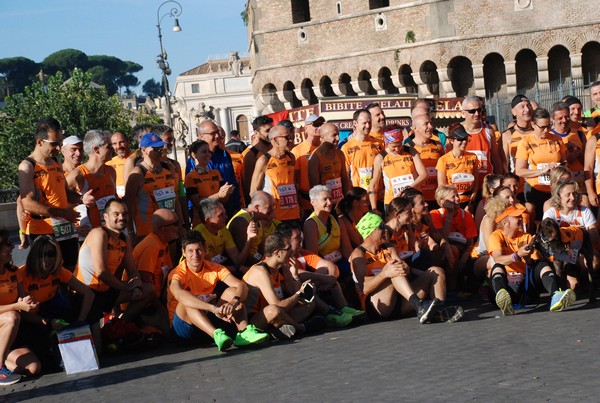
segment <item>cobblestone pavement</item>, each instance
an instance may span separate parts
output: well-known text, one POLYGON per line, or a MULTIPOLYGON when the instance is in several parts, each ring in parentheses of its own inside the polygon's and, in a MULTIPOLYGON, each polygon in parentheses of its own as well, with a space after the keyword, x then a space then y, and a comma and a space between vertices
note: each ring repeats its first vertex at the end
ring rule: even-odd
POLYGON ((99 371, 67 376, 63 373, 51 374, 0 389, 0 401, 77 401, 112 402, 121 400, 138 401, 384 401, 556 401, 598 402, 600 394, 597 359, 600 348, 599 303, 590 307, 582 299, 566 312, 549 313, 546 305, 506 318, 498 317, 499 312, 490 305, 477 302, 467 304, 465 316, 459 323, 420 325, 416 318, 376 323, 312 336, 285 343, 274 343, 261 350, 233 350, 220 354, 215 347, 187 348, 166 345, 153 352, 110 357, 103 360, 99 371))

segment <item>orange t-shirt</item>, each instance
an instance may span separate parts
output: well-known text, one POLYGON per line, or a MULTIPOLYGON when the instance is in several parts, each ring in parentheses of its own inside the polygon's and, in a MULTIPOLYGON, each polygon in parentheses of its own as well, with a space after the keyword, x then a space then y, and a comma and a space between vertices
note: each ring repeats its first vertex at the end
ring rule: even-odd
MULTIPOLYGON (((176 268, 172 270, 168 277, 168 284, 170 285, 172 281, 176 280, 180 283, 182 288, 205 302, 209 302, 217 298, 213 292, 218 281, 223 281, 230 275, 230 271, 225 267, 215 263, 205 260, 202 262, 202 266, 200 272, 194 272, 188 268, 184 259, 176 268)), ((169 313, 170 321, 172 322, 178 302, 172 294, 169 287, 167 290, 167 306, 169 313)))
MULTIPOLYGON (((495 230, 488 238, 487 250, 490 256, 492 256, 492 252, 500 250, 502 255, 510 255, 518 251, 522 247, 527 245, 532 242, 533 236, 530 234, 519 231, 516 237, 512 238, 512 239, 505 236, 502 230, 495 230)), ((517 272, 522 274, 526 274, 526 266, 524 261, 521 260, 517 262, 513 262, 505 266, 508 272, 517 272)), ((534 259, 541 259, 538 253, 535 249, 531 256, 534 259)))
POLYGON ((439 159, 436 166, 437 170, 445 175, 448 184, 457 188, 461 203, 468 202, 470 198, 475 185, 475 180, 479 170, 479 162, 477 156, 469 152, 465 152, 461 157, 455 157, 451 150, 439 159))
MULTIPOLYGON (((291 152, 295 157, 295 169, 298 174, 298 187, 300 191, 308 193, 310 188, 308 173, 308 162, 317 146, 314 146, 306 140, 305 140, 294 147, 291 152)), ((300 204, 303 210, 308 210, 312 209, 310 201, 300 197, 300 204)))
POLYGON ((27 273, 26 265, 22 265, 19 269, 21 272, 23 289, 26 295, 30 295, 36 303, 42 303, 46 302, 52 299, 56 294, 60 283, 67 284, 74 275, 66 269, 61 267, 55 274, 51 275, 44 279, 42 278, 34 278, 27 273))
POLYGON ((399 154, 393 155, 387 152, 382 152, 383 157, 381 165, 383 183, 385 188, 384 199, 384 204, 389 204, 393 198, 399 196, 402 191, 407 187, 412 186, 416 177, 416 171, 413 159, 406 145, 399 154))
POLYGON ((231 158, 235 176, 239 186, 238 187, 240 195, 241 206, 245 205, 245 202, 243 194, 242 178, 243 176, 243 162, 244 154, 239 153, 226 149, 229 154, 231 158))
POLYGON ((128 157, 122 158, 118 156, 115 156, 105 164, 111 166, 116 170, 116 180, 115 182, 117 195, 122 198, 125 194, 125 185, 123 173, 125 163, 128 157))
MULTIPOLYGON (((561 153, 565 155, 566 147, 559 136, 549 132, 546 138, 538 139, 533 134, 523 138, 517 148, 516 159, 525 160, 528 164, 528 169, 533 170, 546 168, 548 164, 561 162, 561 153)), ((540 191, 546 192, 550 192, 550 174, 540 176, 526 179, 530 186, 540 191)))
POLYGON ((105 175, 101 175, 92 174, 86 166, 82 164, 75 169, 80 171, 84 179, 84 187, 81 189, 77 189, 80 194, 84 194, 93 188, 92 194, 96 200, 96 203, 92 206, 87 208, 88 218, 92 228, 100 227, 103 223, 103 215, 104 207, 109 200, 115 198, 117 190, 112 178, 105 170, 105 175))
POLYGON ((175 212, 175 206, 177 195, 177 184, 171 170, 167 168, 167 164, 161 162, 160 166, 160 172, 154 173, 149 170, 142 169, 143 173, 145 170, 144 182, 137 193, 137 208, 135 218, 135 231, 138 236, 144 236, 150 233, 152 229, 150 221, 152 215, 158 208, 165 208, 175 212))
POLYGON ((296 191, 295 174, 295 165, 293 156, 289 153, 285 153, 281 158, 277 158, 268 153, 266 155, 268 160, 264 178, 264 184, 262 189, 273 196, 275 209, 274 216, 277 220, 294 220, 300 218, 300 212, 298 204, 298 196, 296 191))
MULTIPOLYGON (((343 196, 343 191, 341 173, 342 175, 342 164, 345 164, 343 154, 338 150, 334 150, 334 158, 332 159, 326 157, 323 151, 323 148, 319 147, 312 153, 311 158, 315 158, 318 162, 318 170, 320 178, 319 184, 326 186, 331 193, 331 200, 334 204, 340 201, 343 196)), ((309 201, 309 210, 313 210, 309 201)))
POLYGON ((298 262, 302 264, 304 270, 314 272, 317 268, 319 263, 323 258, 320 256, 311 252, 310 250, 302 249, 297 257, 298 262))
POLYGON ((573 180, 577 181, 580 190, 586 193, 583 160, 583 154, 584 154, 582 138, 586 138, 583 131, 571 130, 568 134, 563 137, 562 135, 555 133, 561 137, 567 149, 574 147, 578 147, 580 157, 570 162, 567 162, 568 169, 572 172, 573 180))
MULTIPOLYGON (((473 215, 461 208, 457 215, 453 219, 451 223, 450 230, 449 240, 454 240, 461 243, 463 238, 467 239, 471 238, 475 238, 478 234, 473 215)), ((444 226, 445 215, 446 215, 445 209, 441 208, 430 211, 430 213, 433 224, 436 229, 442 229, 444 226)))
POLYGON ((163 244, 156 234, 150 233, 133 249, 133 258, 136 263, 137 270, 140 272, 144 271, 150 273, 152 278, 156 294, 159 298, 161 296, 164 283, 171 269, 172 265, 168 244, 163 244))
POLYGON ((440 151, 441 143, 434 141, 429 141, 425 146, 421 147, 413 143, 410 143, 418 153, 427 171, 427 179, 421 183, 421 191, 423 192, 423 196, 426 201, 435 201, 435 192, 438 186, 437 172, 436 168, 437 162, 443 155, 440 151))
MULTIPOLYGON (((221 173, 217 170, 210 170, 205 172, 199 173, 197 168, 186 174, 184 185, 188 197, 195 194, 199 195, 200 199, 206 198, 214 194, 218 193, 222 180, 221 173)), ((194 211, 192 227, 199 225, 201 221, 200 219, 199 212, 194 209, 194 211)))
POLYGON ((367 135, 364 141, 359 141, 353 137, 344 144, 341 149, 346 159, 346 168, 352 181, 352 186, 357 187, 361 187, 368 191, 372 176, 374 159, 384 148, 383 143, 367 135))

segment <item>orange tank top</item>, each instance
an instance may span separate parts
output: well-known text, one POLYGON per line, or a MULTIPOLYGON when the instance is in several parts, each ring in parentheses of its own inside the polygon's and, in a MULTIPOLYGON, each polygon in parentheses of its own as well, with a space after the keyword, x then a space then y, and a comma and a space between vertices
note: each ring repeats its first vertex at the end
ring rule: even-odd
POLYGON ((93 188, 92 194, 96 200, 95 206, 87 207, 87 212, 92 228, 100 227, 104 222, 103 213, 105 206, 109 200, 115 198, 116 194, 116 185, 111 176, 105 170, 103 175, 93 174, 89 170, 85 165, 81 165, 76 168, 82 173, 85 183, 83 188, 78 190, 81 195, 93 188))
POLYGON ((381 154, 383 156, 382 165, 382 173, 385 190, 384 199, 384 204, 389 204, 393 198, 397 197, 407 187, 411 186, 414 182, 416 174, 414 163, 411 155, 406 145, 399 154, 393 155, 384 150, 381 154))
POLYGON ((341 174, 343 161, 340 154, 337 150, 334 153, 334 158, 332 159, 327 158, 320 147, 313 153, 312 158, 318 159, 319 167, 320 184, 326 186, 331 193, 331 200, 334 204, 340 201, 343 196, 343 192, 341 174))
POLYGON ((267 157, 267 166, 264 179, 263 190, 272 195, 274 199, 275 210, 274 215, 276 220, 292 220, 300 218, 300 213, 296 189, 295 178, 295 163, 292 155, 286 152, 281 158, 277 158, 268 153, 264 155, 267 157))
POLYGON ((158 170, 155 172, 145 169, 142 163, 140 166, 144 175, 144 183, 137 192, 137 210, 135 220, 136 234, 139 236, 144 236, 150 233, 152 229, 150 223, 151 216, 158 208, 165 208, 174 211, 175 209, 177 186, 173 175, 166 163, 161 163, 158 170))

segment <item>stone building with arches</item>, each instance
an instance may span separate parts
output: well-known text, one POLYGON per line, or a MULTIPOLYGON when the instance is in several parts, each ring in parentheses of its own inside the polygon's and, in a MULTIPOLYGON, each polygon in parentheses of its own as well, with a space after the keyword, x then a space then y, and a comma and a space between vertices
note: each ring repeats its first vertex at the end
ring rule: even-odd
MULTIPOLYGON (((478 2, 459 0, 248 0, 247 5, 249 48, 252 71, 252 85, 257 112, 265 113, 317 103, 319 98, 330 96, 350 96, 416 93, 420 97, 459 97, 475 95, 487 98, 498 97, 505 99, 535 88, 542 91, 556 82, 580 80, 584 86, 600 78, 600 8, 581 0, 482 0, 478 2)), ((587 95, 584 101, 589 106, 587 95)))

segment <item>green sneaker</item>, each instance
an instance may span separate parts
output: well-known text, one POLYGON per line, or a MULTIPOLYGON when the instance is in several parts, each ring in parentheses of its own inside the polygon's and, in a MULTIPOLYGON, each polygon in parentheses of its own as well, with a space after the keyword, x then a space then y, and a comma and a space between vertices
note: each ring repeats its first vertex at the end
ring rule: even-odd
POLYGON ((500 309, 503 316, 507 316, 515 314, 513 309, 511 296, 507 290, 503 288, 504 289, 500 289, 496 295, 495 300, 496 304, 500 309))
POLYGON ((245 347, 254 346, 266 343, 269 339, 269 335, 257 328, 253 325, 249 324, 243 332, 238 332, 236 336, 235 340, 233 344, 237 347, 245 347))
POLYGON ((365 311, 355 309, 349 306, 345 306, 339 310, 343 313, 352 315, 354 317, 360 316, 365 314, 365 311))
POLYGON ((214 331, 213 336, 213 338, 217 346, 219 351, 224 351, 231 347, 233 343, 233 341, 222 329, 218 328, 214 331))
POLYGON ((327 326, 330 327, 343 327, 347 326, 352 322, 353 318, 354 317, 350 314, 346 313, 343 313, 339 314, 330 314, 326 316, 327 326))
POLYGON ((570 289, 564 290, 566 291, 559 290, 554 293, 551 299, 550 311, 554 312, 558 311, 562 311, 567 308, 571 305, 576 301, 576 296, 574 291, 570 289))

